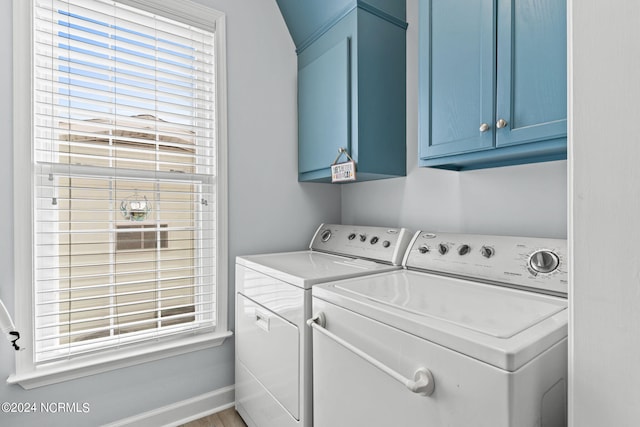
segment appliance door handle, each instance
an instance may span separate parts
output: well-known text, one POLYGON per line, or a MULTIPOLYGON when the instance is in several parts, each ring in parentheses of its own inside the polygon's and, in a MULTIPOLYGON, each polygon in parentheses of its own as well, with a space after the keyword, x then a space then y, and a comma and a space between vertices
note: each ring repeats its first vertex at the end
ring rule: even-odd
POLYGON ((420 368, 416 370, 413 380, 409 379, 370 355, 329 331, 324 327, 325 323, 325 317, 322 312, 306 321, 308 326, 326 336, 366 361, 401 383, 412 392, 422 395, 428 396, 433 393, 435 386, 432 374, 427 368, 420 368))
POLYGON ((256 308, 254 312, 255 314, 255 323, 258 327, 266 332, 270 332, 270 317, 268 314, 264 313, 257 309, 256 308))

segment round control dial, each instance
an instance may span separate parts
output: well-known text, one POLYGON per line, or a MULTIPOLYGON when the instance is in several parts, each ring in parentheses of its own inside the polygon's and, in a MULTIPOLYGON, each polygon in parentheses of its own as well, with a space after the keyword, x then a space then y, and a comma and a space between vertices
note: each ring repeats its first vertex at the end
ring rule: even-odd
POLYGON ((426 245, 421 245, 418 249, 418 251, 422 254, 428 253, 429 251, 429 247, 426 245))
POLYGON ((359 238, 361 242, 365 242, 367 237, 365 234, 361 234, 360 233, 359 238))
POLYGON ((328 230, 324 230, 321 234, 321 238, 323 242, 327 242, 331 237, 332 235, 331 231, 327 229, 328 230))
POLYGON ((376 236, 375 236, 370 239, 370 244, 376 244, 379 240, 380 239, 376 236))
POLYGON ((352 233, 348 235, 348 240, 352 240, 355 239, 356 235, 355 233, 352 233))
POLYGON ((448 251, 449 249, 447 245, 443 243, 440 243, 438 246, 438 250, 441 255, 445 255, 448 251))
POLYGON ((466 244, 462 244, 458 249, 458 254, 462 256, 468 254, 470 251, 470 246, 466 244))
POLYGON ((481 255, 486 258, 490 258, 491 257, 495 254, 495 250, 492 247, 488 246, 482 246, 480 250, 481 255))
POLYGON ((559 263, 559 259, 557 255, 551 251, 547 250, 540 250, 535 252, 530 256, 529 261, 530 268, 539 273, 549 273, 557 269, 559 263))

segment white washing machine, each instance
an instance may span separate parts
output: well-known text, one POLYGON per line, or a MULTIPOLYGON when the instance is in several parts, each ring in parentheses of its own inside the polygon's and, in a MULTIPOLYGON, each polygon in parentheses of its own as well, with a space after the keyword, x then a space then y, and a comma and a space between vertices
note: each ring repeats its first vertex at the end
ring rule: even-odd
POLYGON ((311 332, 304 322, 311 317, 311 288, 319 283, 400 269, 403 257, 412 236, 406 229, 322 224, 315 232, 308 250, 304 251, 245 256, 236 258, 236 369, 236 408, 249 427, 312 427, 312 400, 311 361, 312 353, 311 332))
POLYGON ((323 284, 312 288, 314 318, 307 322, 313 328, 314 427, 401 427, 425 426, 442 427, 566 427, 567 341, 567 275, 566 240, 417 232, 403 262, 407 269, 323 284))

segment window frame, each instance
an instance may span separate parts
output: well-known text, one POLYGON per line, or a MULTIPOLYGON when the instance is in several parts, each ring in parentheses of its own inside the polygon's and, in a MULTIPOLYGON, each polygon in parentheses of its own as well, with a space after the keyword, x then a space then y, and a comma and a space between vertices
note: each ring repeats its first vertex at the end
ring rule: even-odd
POLYGON ((6 380, 11 384, 20 384, 25 390, 85 376, 221 345, 232 333, 228 328, 228 235, 227 94, 226 51, 226 18, 224 13, 188 0, 176 0, 169 2, 158 0, 112 0, 143 10, 216 32, 216 120, 217 126, 216 225, 216 295, 216 331, 211 333, 143 343, 118 350, 79 357, 68 361, 36 366, 33 359, 34 339, 33 335, 34 319, 34 233, 33 229, 34 213, 34 198, 33 181, 35 164, 32 153, 33 129, 32 117, 33 105, 33 53, 32 49, 33 9, 32 1, 13 0, 13 99, 14 229, 15 315, 16 325, 21 334, 20 345, 27 350, 16 352, 16 372, 6 380))

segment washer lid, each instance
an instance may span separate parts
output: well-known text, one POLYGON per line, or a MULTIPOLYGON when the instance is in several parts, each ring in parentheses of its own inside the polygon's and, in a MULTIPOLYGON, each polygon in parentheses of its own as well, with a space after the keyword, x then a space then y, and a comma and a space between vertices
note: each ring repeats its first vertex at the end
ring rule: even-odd
POLYGON ((453 278, 404 270, 390 273, 326 284, 314 289, 313 295, 457 351, 510 371, 515 370, 563 338, 567 336, 567 301, 562 298, 453 278))
POLYGON ((375 262, 367 260, 357 259, 308 250, 304 251, 256 255, 237 257, 235 263, 299 287, 308 288, 317 283, 339 280, 364 275, 400 269, 400 267, 375 262))

